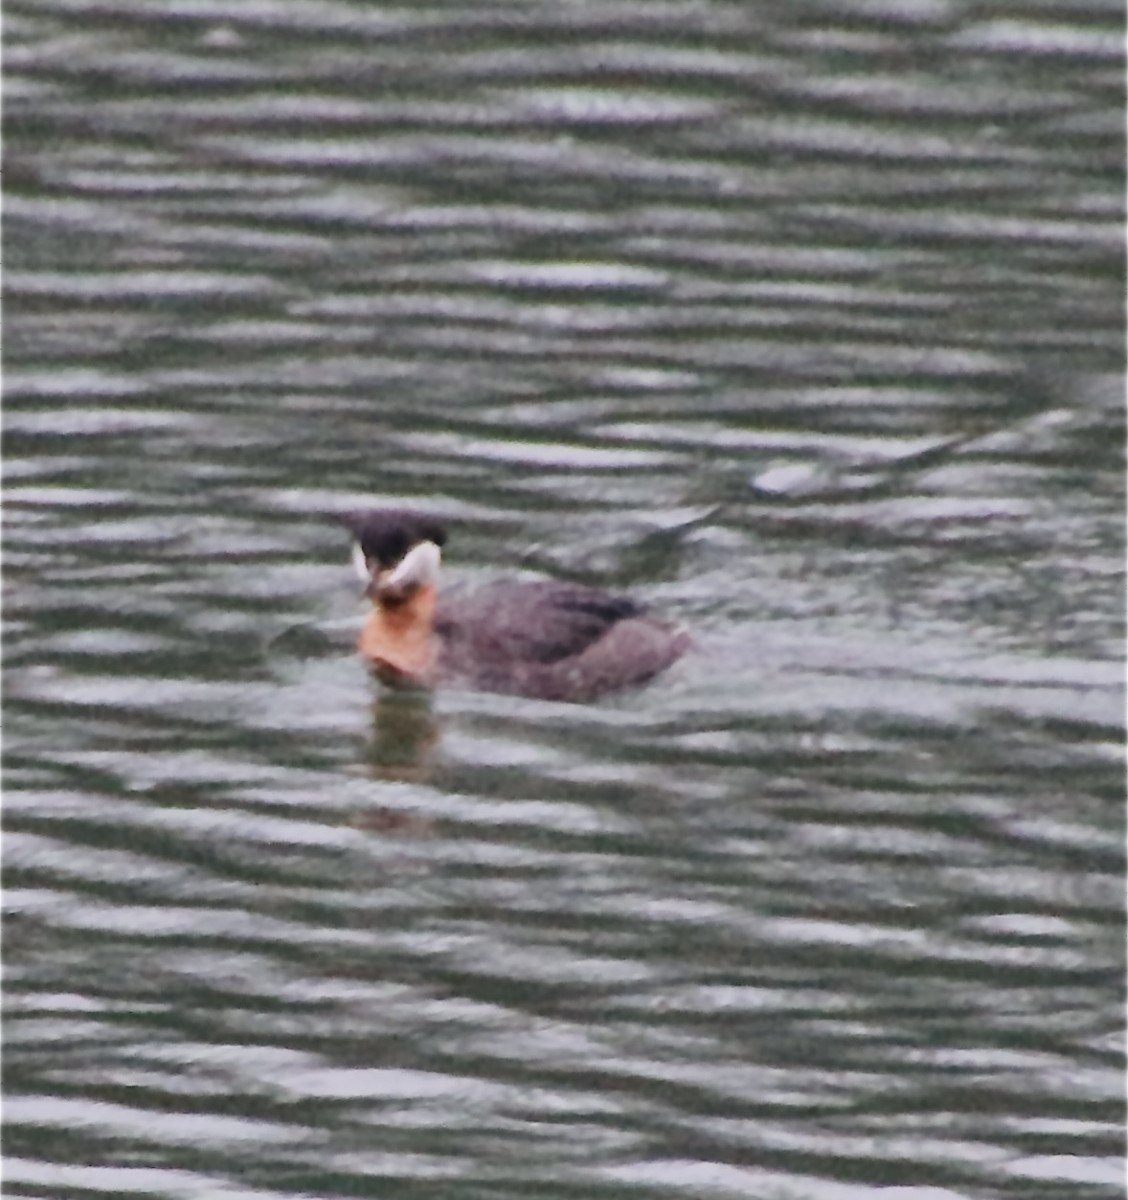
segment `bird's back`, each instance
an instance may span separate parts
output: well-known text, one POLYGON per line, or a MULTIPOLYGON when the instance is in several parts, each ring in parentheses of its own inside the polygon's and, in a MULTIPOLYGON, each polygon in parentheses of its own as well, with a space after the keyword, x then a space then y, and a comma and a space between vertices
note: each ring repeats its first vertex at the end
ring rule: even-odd
POLYGON ((546 582, 497 582, 471 591, 457 590, 441 598, 434 628, 441 642, 440 671, 445 676, 461 679, 481 689, 549 699, 583 701, 614 690, 641 684, 674 662, 688 648, 688 636, 649 618, 636 602, 581 585, 546 582))

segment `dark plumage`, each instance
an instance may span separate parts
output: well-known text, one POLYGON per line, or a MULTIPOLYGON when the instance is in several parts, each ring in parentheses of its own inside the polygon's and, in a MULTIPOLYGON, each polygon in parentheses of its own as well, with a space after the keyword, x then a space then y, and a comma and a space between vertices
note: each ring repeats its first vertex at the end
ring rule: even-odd
MULTIPOLYGON (((403 601, 381 603, 380 587, 368 589, 376 604, 360 646, 381 678, 389 682, 428 686, 439 681, 460 681, 478 689, 556 700, 587 701, 605 693, 641 684, 669 666, 688 649, 689 636, 649 617, 642 606, 628 598, 569 582, 504 580, 473 589, 456 589, 435 599, 429 583, 403 601), (431 648, 424 653, 418 643, 422 633, 431 648)), ((343 519, 358 539, 374 578, 393 571, 409 552, 426 540, 441 546, 447 538, 441 522, 419 514, 399 510, 349 514, 343 519)))
POLYGON ((469 592, 457 590, 441 598, 435 627, 441 638, 459 641, 474 657, 550 664, 577 654, 598 640, 617 622, 642 615, 642 608, 635 602, 580 585, 551 582, 498 581, 469 592))
POLYGON ((641 684, 671 665, 688 648, 689 636, 650 619, 635 601, 578 585, 549 582, 496 581, 472 592, 456 591, 440 599, 434 626, 442 644, 442 668, 450 677, 462 679, 480 689, 557 700, 587 701, 606 693, 641 684))
POLYGON ((436 519, 410 510, 368 510, 342 514, 339 519, 353 534, 367 559, 376 563, 382 568, 389 568, 398 563, 413 546, 426 539, 441 547, 447 542, 446 528, 436 519))

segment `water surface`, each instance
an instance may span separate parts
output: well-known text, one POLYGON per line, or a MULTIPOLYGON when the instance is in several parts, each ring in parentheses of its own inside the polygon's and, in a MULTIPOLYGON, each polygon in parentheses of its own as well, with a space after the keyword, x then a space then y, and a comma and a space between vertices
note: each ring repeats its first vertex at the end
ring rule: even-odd
POLYGON ((1123 1195, 1123 13, 1111 5, 680 4, 172 4, 39 0, 6 9, 6 1194, 11 1196, 754 1197, 831 1200, 1111 1197, 1123 1195), (652 687, 584 708, 448 691, 428 702, 378 693, 351 650, 362 612, 333 513, 364 502, 414 505, 451 519, 450 575, 546 574, 628 591, 694 630, 696 651, 652 687))

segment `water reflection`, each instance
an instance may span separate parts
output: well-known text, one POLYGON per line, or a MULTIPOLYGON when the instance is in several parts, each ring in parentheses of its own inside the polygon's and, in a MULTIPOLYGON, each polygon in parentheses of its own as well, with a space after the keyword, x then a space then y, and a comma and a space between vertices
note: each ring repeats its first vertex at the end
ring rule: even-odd
POLYGON ((437 745, 440 734, 440 726, 433 711, 430 696, 422 692, 403 692, 383 688, 372 705, 372 720, 371 735, 367 747, 367 762, 375 777, 421 782, 428 776, 427 764, 437 745))
POLYGON ((6 1188, 13 1193, 412 1195, 423 1188, 545 1196, 781 1195, 849 1200, 1121 1195, 1123 1166, 1123 12, 1099 1, 1055 14, 937 4, 609 5, 531 9, 295 3, 241 9, 39 0, 6 8, 5 638, 6 1188), (355 585, 325 515, 364 502, 430 505, 461 522, 451 573, 470 582, 525 569, 633 593, 693 628, 699 650, 652 687, 582 708, 444 690, 427 699, 375 691, 355 655, 355 585))

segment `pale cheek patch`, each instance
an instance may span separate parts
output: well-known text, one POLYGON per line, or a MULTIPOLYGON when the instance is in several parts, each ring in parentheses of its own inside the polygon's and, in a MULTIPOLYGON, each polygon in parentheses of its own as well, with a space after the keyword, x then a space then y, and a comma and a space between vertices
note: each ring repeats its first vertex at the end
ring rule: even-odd
POLYGON ((368 566, 367 560, 359 543, 354 543, 352 551, 351 561, 360 581, 366 585, 371 582, 372 576, 368 566))
POLYGON ((441 559, 441 554, 437 545, 429 541, 424 541, 412 549, 404 558, 387 579, 386 586, 397 590, 412 588, 433 584, 437 581, 441 559))

